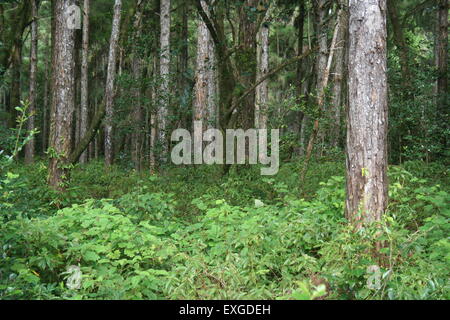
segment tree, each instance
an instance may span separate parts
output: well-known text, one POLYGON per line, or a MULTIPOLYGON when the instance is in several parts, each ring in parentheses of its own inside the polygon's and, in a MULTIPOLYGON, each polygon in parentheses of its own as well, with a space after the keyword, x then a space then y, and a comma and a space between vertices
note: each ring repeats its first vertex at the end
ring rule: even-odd
MULTIPOLYGON (((268 111, 268 78, 257 87, 256 92, 255 120, 255 128, 267 129, 268 111)), ((259 40, 258 43, 258 79, 266 75, 269 71, 269 24, 266 22, 261 25, 260 33, 259 31, 258 36, 259 40)))
POLYGON ((335 64, 333 76, 332 102, 331 119, 332 119, 330 132, 331 146, 337 147, 339 142, 341 127, 341 114, 344 79, 345 74, 344 69, 347 44, 348 18, 348 0, 340 0, 340 4, 342 8, 341 21, 341 26, 338 33, 335 64))
MULTIPOLYGON (((31 35, 30 65, 30 76, 29 83, 30 81, 29 93, 29 110, 30 116, 28 120, 28 131, 33 131, 35 128, 36 99, 36 88, 37 66, 37 62, 38 54, 37 56, 38 44, 38 0, 31 0, 32 12, 31 35)), ((35 151, 35 140, 36 139, 32 138, 25 147, 25 159, 26 163, 32 163, 34 159, 35 151)))
POLYGON ((349 12, 349 64, 348 68, 349 80, 349 100, 347 134, 347 158, 346 162, 347 178, 346 217, 357 227, 380 220, 387 207, 388 199, 387 160, 387 143, 388 107, 387 98, 386 16, 386 0, 376 0, 366 1, 358 0, 350 1, 349 12))
MULTIPOLYGON (((437 90, 438 112, 442 123, 441 127, 443 132, 448 129, 448 99, 449 95, 448 90, 448 25, 449 4, 448 0, 438 0, 438 29, 436 47, 436 62, 438 74, 437 83, 437 90)), ((444 147, 446 146, 446 142, 444 138, 444 147)))
POLYGON ((142 137, 143 113, 141 98, 141 88, 140 84, 142 75, 142 62, 140 50, 138 42, 142 32, 142 18, 144 6, 144 2, 142 0, 138 0, 133 29, 134 27, 134 34, 133 38, 134 40, 132 54, 132 70, 134 82, 133 95, 134 100, 133 121, 132 144, 132 150, 131 155, 134 166, 136 170, 140 171, 142 164, 142 153, 143 141, 142 137))
MULTIPOLYGON (((205 23, 200 19, 197 30, 197 47, 196 70, 193 107, 193 117, 194 121, 203 120, 203 130, 207 129, 214 117, 214 88, 215 79, 214 75, 215 63, 214 54, 215 56, 214 47, 210 33, 205 23)), ((209 10, 206 1, 202 1, 202 6, 209 16, 209 10)))
POLYGON ((105 124, 105 164, 110 167, 113 163, 114 158, 113 139, 113 124, 115 79, 116 75, 116 63, 118 46, 121 14, 122 0, 115 0, 114 9, 114 13, 110 41, 107 76, 105 94, 106 113, 105 124))
POLYGON ((170 0, 161 0, 160 13, 160 79, 161 83, 159 88, 158 99, 158 113, 157 117, 158 123, 158 142, 161 149, 161 154, 160 159, 162 163, 166 162, 168 154, 167 127, 167 121, 169 105, 170 63, 170 37, 171 17, 170 10, 171 4, 170 0))
POLYGON ((54 24, 53 63, 52 87, 53 91, 50 124, 48 182, 51 187, 62 192, 65 188, 65 183, 68 177, 67 159, 69 155, 72 142, 72 122, 75 105, 74 100, 75 96, 74 91, 75 79, 74 81, 75 69, 74 51, 75 39, 75 34, 74 30, 68 27, 66 14, 69 7, 74 4, 74 0, 63 0, 55 2, 54 13, 54 24))
MULTIPOLYGON (((299 0, 299 15, 296 20, 297 34, 297 55, 302 55, 304 50, 304 32, 306 12, 305 0, 299 0)), ((306 69, 305 65, 305 61, 300 60, 297 64, 296 69, 296 86, 297 104, 300 106, 303 100, 303 92, 305 85, 305 73, 306 69)), ((302 140, 301 142, 302 131, 304 131, 303 123, 305 120, 305 115, 303 111, 299 110, 294 113, 295 117, 293 128, 294 132, 298 138, 298 147, 294 148, 297 154, 303 154, 304 150, 302 140)))
MULTIPOLYGON (((88 112, 89 104, 88 99, 89 95, 88 86, 88 68, 89 46, 89 24, 90 4, 90 0, 84 0, 83 13, 83 22, 82 45, 82 51, 81 74, 81 83, 80 90, 81 94, 80 129, 80 139, 85 136, 88 128, 88 112)), ((87 163, 88 154, 85 150, 80 157, 80 163, 87 163)))

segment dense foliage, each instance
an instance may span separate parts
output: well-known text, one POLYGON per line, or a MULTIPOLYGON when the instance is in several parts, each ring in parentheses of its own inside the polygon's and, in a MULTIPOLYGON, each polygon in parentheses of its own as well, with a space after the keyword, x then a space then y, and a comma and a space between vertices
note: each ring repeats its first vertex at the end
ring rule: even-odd
POLYGON ((0 0, 0 300, 25 299, 291 299, 295 300, 364 299, 450 299, 450 235, 448 83, 448 2, 444 0, 393 0, 363 1, 333 0, 90 0, 0 0), (275 176, 260 176, 260 165, 174 165, 168 160, 175 144, 169 137, 175 128, 193 132, 200 119, 204 129, 279 129, 280 152, 272 150, 269 156, 279 156, 280 170, 275 176), (67 13, 83 20, 77 28, 71 28, 67 13))
POLYGON ((296 176, 290 173, 298 170, 298 162, 284 165, 276 178, 259 178, 257 170, 240 170, 223 179, 214 167, 172 169, 167 175, 155 176, 141 175, 116 167, 106 170, 99 162, 75 169, 73 180, 75 186, 63 197, 50 191, 45 184, 46 168, 41 162, 31 168, 12 167, 1 179, 1 213, 0 236, 2 261, 0 267, 0 295, 2 299, 24 298, 43 299, 241 299, 245 298, 298 299, 328 298, 339 299, 449 299, 448 265, 450 256, 449 230, 448 170, 437 164, 427 165, 421 162, 410 162, 390 168, 390 208, 381 225, 382 234, 375 235, 380 228, 363 229, 355 233, 342 216, 345 196, 342 169, 338 162, 317 162, 313 164, 307 186, 298 186, 296 176), (74 274, 67 269, 76 266, 81 273, 81 283, 73 288, 74 274), (378 257, 373 255, 373 248, 379 240, 385 243, 378 257), (378 273, 366 272, 373 264, 382 266, 378 273), (308 197, 299 198, 300 189, 308 190, 308 197))

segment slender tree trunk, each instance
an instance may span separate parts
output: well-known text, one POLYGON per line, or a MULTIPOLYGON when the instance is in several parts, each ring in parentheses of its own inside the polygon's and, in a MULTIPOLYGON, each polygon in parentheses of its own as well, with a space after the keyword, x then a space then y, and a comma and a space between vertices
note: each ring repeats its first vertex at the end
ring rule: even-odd
POLYGON ((133 93, 134 108, 132 118, 133 116, 133 130, 131 140, 132 151, 131 154, 133 163, 136 170, 140 172, 142 165, 143 130, 144 122, 144 118, 142 106, 141 95, 142 62, 139 45, 141 34, 142 25, 143 1, 138 0, 134 24, 134 42, 132 64, 132 70, 134 81, 133 93))
POLYGON ((159 88, 158 97, 159 102, 157 119, 158 123, 158 142, 161 149, 160 159, 161 163, 166 163, 169 149, 168 146, 167 129, 168 129, 167 125, 170 97, 169 87, 170 81, 170 38, 171 16, 170 12, 171 2, 170 0, 161 0, 160 13, 160 51, 161 49, 160 58, 160 78, 161 83, 159 88))
POLYGON ((342 11, 341 18, 341 26, 338 32, 336 53, 335 54, 335 68, 333 76, 332 103, 332 117, 330 135, 331 143, 332 147, 337 147, 340 138, 341 126, 341 116, 342 104, 343 86, 345 58, 347 44, 348 18, 348 0, 341 0, 342 11))
MULTIPOLYGON (((44 83, 43 111, 42 130, 42 151, 44 154, 47 150, 48 146, 49 131, 48 129, 49 123, 48 119, 49 111, 49 99, 50 91, 49 89, 51 80, 51 76, 50 65, 49 60, 51 60, 51 53, 47 53, 47 57, 44 60, 44 72, 45 76, 44 83)), ((49 35, 46 35, 44 47, 49 49, 49 35)))
MULTIPOLYGON (((210 118, 208 105, 209 91, 209 84, 212 79, 210 79, 210 58, 210 47, 211 36, 205 23, 201 19, 198 24, 197 35, 197 52, 196 73, 194 90, 193 113, 193 121, 203 121, 203 132, 207 129, 210 118)), ((202 5, 206 13, 209 13, 206 1, 202 0, 202 5)))
POLYGON ((386 25, 386 0, 355 1, 351 0, 349 8, 349 98, 347 136, 347 184, 346 217, 358 228, 365 224, 380 220, 387 207, 388 197, 387 164, 387 135, 388 117, 387 90, 386 25))
POLYGON ((118 46, 120 26, 122 1, 120 0, 115 0, 114 8, 114 12, 110 42, 107 77, 105 95, 106 110, 105 127, 105 162, 106 166, 112 166, 114 158, 113 133, 113 115, 115 88, 116 66, 116 62, 118 46))
MULTIPOLYGON (((449 99, 448 82, 448 29, 449 25, 448 20, 449 8, 449 4, 448 0, 439 0, 438 15, 438 33, 437 37, 436 60, 438 73, 437 86, 437 108, 441 124, 442 132, 445 132, 449 127, 449 107, 448 103, 449 99)), ((444 134, 443 143, 444 149, 448 145, 444 134)))
POLYGON ((207 76, 208 80, 208 97, 207 101, 209 122, 207 127, 212 128, 210 127, 219 128, 219 120, 220 118, 217 101, 217 62, 215 45, 211 36, 208 43, 208 55, 209 59, 208 64, 208 72, 207 76))
MULTIPOLYGON (((306 15, 305 0, 299 0, 299 15, 296 22, 297 26, 297 55, 302 55, 303 51, 304 41, 303 42, 304 34, 305 17, 306 15)), ((299 110, 294 112, 294 125, 293 127, 294 133, 298 138, 299 145, 294 148, 294 154, 299 155, 303 153, 303 145, 300 140, 301 140, 301 134, 303 130, 302 126, 305 115, 303 111, 299 110)), ((297 82, 296 86, 297 96, 297 104, 301 105, 303 101, 303 92, 302 88, 304 80, 305 62, 304 60, 300 60, 297 64, 297 71, 296 78, 297 82)))
MULTIPOLYGON (((156 173, 157 165, 158 165, 157 160, 156 150, 158 137, 157 134, 157 115, 158 109, 157 111, 158 106, 154 106, 153 110, 150 111, 150 136, 149 147, 150 145, 149 152, 150 150, 149 157, 149 161, 150 173, 152 174, 156 173)), ((155 53, 153 60, 153 77, 159 72, 159 56, 155 53)), ((154 102, 158 101, 158 97, 157 88, 153 85, 151 92, 151 97, 154 102)))
MULTIPOLYGON (((88 78, 89 75, 88 70, 89 44, 89 26, 90 4, 90 0, 84 0, 83 13, 83 20, 82 43, 82 51, 81 74, 81 97, 80 128, 80 134, 81 138, 85 136, 88 128, 88 123, 89 103, 88 99, 89 95, 88 78)), ((80 163, 86 163, 88 158, 88 152, 84 151, 80 157, 80 163)))
POLYGON ((17 112, 15 108, 20 106, 21 102, 21 76, 22 54, 22 39, 20 38, 15 41, 13 48, 13 52, 11 58, 11 76, 12 78, 10 88, 10 99, 9 112, 10 116, 9 121, 9 128, 15 128, 16 124, 17 112))
MULTIPOLYGON (((188 106, 191 100, 190 94, 191 90, 187 74, 188 70, 189 62, 189 26, 190 2, 184 2, 180 7, 180 13, 181 19, 180 26, 181 30, 180 35, 180 48, 178 72, 178 81, 179 103, 180 106, 184 107, 188 106)), ((186 115, 185 108, 179 108, 177 113, 179 117, 179 127, 183 128, 187 128, 191 120, 186 115)))
POLYGON ((65 183, 68 178, 67 157, 69 156, 72 140, 72 124, 74 109, 74 88, 75 62, 74 55, 75 31, 68 28, 66 17, 66 13, 69 6, 74 4, 74 0, 62 0, 55 3, 54 31, 53 70, 53 92, 51 122, 50 133, 50 143, 49 157, 50 157, 48 181, 50 186, 59 191, 65 191, 65 183))
MULTIPOLYGON (((36 89, 37 61, 38 39, 38 5, 37 0, 32 0, 32 12, 31 35, 30 65, 30 85, 29 112, 30 116, 28 120, 28 131, 31 131, 35 129, 36 98, 36 89)), ((28 143, 25 147, 25 163, 31 163, 34 161, 35 149, 35 140, 33 137, 28 143)))
MULTIPOLYGON (((324 84, 325 71, 327 64, 328 56, 328 30, 327 25, 328 11, 329 9, 327 0, 318 0, 315 6, 317 23, 317 33, 319 49, 316 66, 317 70, 317 86, 316 91, 319 96, 326 88, 327 84, 324 84)), ((325 128, 324 124, 328 123, 324 120, 319 128, 319 118, 329 119, 329 113, 325 111, 325 104, 322 103, 319 107, 319 117, 314 122, 314 126, 310 141, 316 138, 317 134, 319 137, 319 141, 323 143, 325 138, 325 128)))
MULTIPOLYGON (((267 129, 268 113, 268 79, 267 79, 257 86, 256 93, 255 120, 255 127, 261 129, 267 129)), ((263 23, 260 31, 258 35, 259 39, 258 44, 258 79, 266 75, 269 71, 269 26, 267 23, 263 23)))

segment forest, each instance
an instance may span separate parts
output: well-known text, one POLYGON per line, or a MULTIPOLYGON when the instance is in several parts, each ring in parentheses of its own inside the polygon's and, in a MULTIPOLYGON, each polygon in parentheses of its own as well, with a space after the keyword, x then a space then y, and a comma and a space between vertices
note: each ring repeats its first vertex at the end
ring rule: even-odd
POLYGON ((0 0, 0 300, 450 300, 450 225, 448 48, 449 0, 0 0))

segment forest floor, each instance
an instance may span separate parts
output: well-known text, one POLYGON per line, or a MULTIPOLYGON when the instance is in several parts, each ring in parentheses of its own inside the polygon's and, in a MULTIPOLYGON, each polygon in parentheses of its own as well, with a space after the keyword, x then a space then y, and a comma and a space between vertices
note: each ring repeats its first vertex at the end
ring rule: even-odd
POLYGON ((260 176, 258 167, 233 169, 228 176, 222 176, 220 168, 212 166, 170 168, 159 175, 140 174, 119 164, 107 170, 100 161, 74 167, 67 193, 57 194, 46 187, 46 163, 39 162, 31 166, 15 166, 0 183, 0 299, 311 299, 449 299, 450 232, 449 169, 442 163, 408 162, 400 166, 389 166, 390 202, 388 211, 380 225, 355 232, 344 219, 345 194, 344 163, 327 160, 312 162, 304 185, 300 186, 298 176, 303 161, 299 160, 281 165, 279 174, 271 178, 260 176), (374 246, 381 242, 384 248, 375 254, 374 246))

